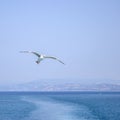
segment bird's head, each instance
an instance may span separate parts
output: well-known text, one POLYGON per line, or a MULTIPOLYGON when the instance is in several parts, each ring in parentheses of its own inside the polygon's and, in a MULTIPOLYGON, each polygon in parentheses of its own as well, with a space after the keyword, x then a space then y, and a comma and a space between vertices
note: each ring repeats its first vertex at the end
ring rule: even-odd
POLYGON ((39 61, 36 61, 37 64, 39 64, 39 61))

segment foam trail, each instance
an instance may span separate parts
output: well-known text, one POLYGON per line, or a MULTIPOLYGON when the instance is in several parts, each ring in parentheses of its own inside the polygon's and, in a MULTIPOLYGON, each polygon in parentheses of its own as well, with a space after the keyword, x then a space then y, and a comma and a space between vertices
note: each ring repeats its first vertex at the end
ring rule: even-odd
POLYGON ((30 114, 32 115, 28 116, 30 117, 25 120, 29 120, 27 119, 32 120, 97 120, 99 119, 94 119, 93 117, 87 109, 83 106, 82 105, 79 109, 75 106, 70 104, 67 104, 59 102, 49 99, 38 99, 24 98, 24 100, 30 102, 34 103, 37 107, 37 109, 30 114), (78 111, 78 109, 80 113, 81 111, 81 116, 77 117, 74 113, 76 112, 74 111, 78 111), (87 116, 87 119, 85 115, 89 116, 88 118, 87 116))

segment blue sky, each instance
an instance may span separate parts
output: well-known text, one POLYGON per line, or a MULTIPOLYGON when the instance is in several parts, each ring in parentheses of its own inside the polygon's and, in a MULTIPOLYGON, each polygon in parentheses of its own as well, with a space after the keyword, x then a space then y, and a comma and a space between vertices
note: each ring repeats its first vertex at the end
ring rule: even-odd
POLYGON ((120 33, 119 35, 120 29, 120 0, 18 0, 1 0, 0 3, 0 53, 1 57, 0 64, 0 84, 15 83, 20 83, 27 82, 40 79, 85 79, 104 80, 108 79, 112 80, 116 80, 120 83, 120 33), (21 54, 18 52, 22 50, 31 50, 36 51, 43 54, 50 55, 54 56, 59 58, 67 64, 65 66, 53 60, 48 60, 42 61, 40 65, 35 64, 36 56, 29 54, 21 54))

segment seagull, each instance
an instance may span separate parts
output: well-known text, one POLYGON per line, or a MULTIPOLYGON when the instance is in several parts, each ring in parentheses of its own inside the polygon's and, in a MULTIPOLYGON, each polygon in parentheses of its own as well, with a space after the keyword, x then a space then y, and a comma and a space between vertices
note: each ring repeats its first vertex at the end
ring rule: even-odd
POLYGON ((20 53, 31 53, 37 56, 38 57, 37 61, 34 61, 38 64, 43 60, 47 58, 53 59, 58 61, 63 64, 64 64, 62 61, 57 58, 56 57, 43 55, 33 51, 20 51, 20 53))

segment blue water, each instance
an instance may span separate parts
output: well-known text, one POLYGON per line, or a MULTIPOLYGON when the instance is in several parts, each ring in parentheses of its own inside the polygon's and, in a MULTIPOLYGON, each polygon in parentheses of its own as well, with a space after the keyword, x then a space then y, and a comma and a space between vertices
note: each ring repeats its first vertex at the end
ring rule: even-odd
POLYGON ((66 93, 62 92, 57 93, 53 92, 53 93, 27 92, 0 92, 0 120, 120 120, 120 93, 96 93, 90 92, 86 93, 78 92, 70 92, 66 93))

